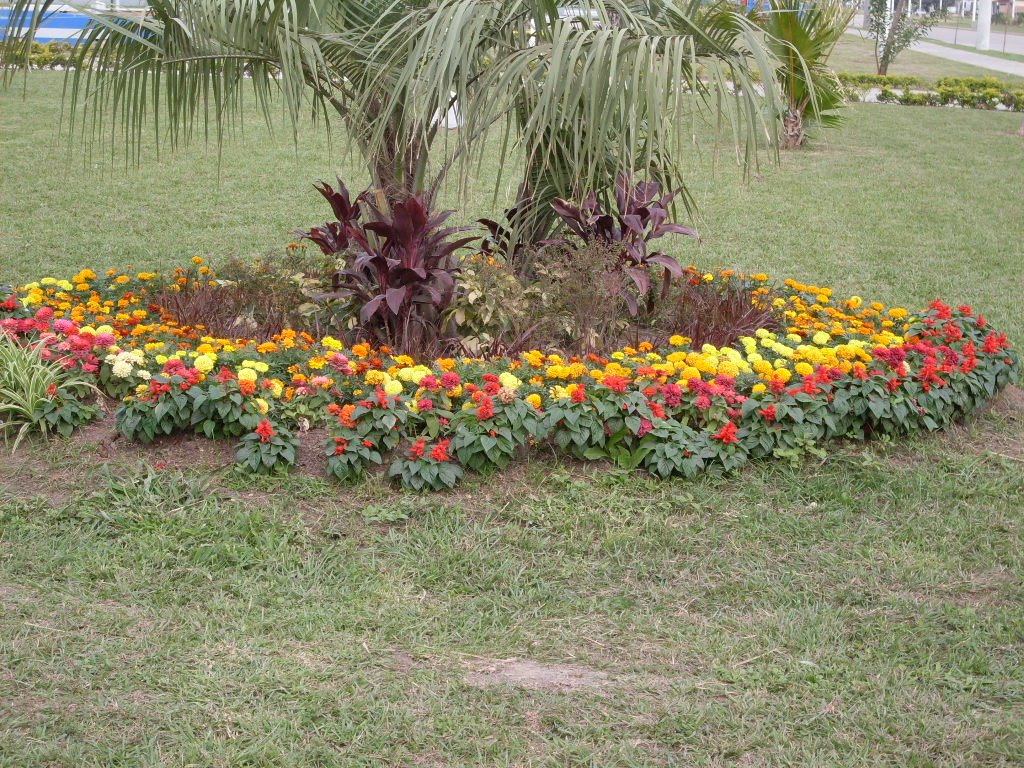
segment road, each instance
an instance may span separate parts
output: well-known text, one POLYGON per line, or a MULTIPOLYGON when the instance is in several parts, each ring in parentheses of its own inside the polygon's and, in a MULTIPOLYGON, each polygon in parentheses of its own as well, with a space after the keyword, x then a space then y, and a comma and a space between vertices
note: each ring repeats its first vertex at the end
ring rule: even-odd
MULTIPOLYGON (((1005 35, 1005 50, 1003 27, 992 29, 990 37, 990 51, 995 52, 1003 52, 1024 55, 1024 34, 1011 31, 1005 35)), ((976 32, 970 29, 962 28, 958 30, 945 27, 933 27, 929 33, 928 39, 943 42, 967 46, 973 48, 976 42, 976 32)))

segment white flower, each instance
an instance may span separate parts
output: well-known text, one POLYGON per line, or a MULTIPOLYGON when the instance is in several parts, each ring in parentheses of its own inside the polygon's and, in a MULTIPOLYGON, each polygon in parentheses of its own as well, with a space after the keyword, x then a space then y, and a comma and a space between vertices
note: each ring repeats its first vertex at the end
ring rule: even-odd
POLYGON ((123 359, 119 359, 112 365, 112 372, 115 377, 123 379, 130 377, 133 369, 131 363, 128 361, 123 359))

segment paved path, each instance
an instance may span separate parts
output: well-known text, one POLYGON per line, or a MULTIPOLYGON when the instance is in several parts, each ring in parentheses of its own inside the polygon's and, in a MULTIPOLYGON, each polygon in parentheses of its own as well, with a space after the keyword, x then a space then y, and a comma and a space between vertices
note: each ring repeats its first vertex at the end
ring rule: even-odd
MULTIPOLYGON (((912 49, 917 52, 990 70, 1001 73, 1024 77, 1024 62, 990 56, 978 52, 962 50, 924 41, 915 44, 912 49)), ((845 30, 847 34, 853 34, 863 38, 864 34, 861 30, 851 27, 845 30)))
POLYGON ((911 48, 917 52, 1008 74, 1024 77, 1024 62, 994 57, 978 52, 962 50, 924 41, 920 41, 911 48))

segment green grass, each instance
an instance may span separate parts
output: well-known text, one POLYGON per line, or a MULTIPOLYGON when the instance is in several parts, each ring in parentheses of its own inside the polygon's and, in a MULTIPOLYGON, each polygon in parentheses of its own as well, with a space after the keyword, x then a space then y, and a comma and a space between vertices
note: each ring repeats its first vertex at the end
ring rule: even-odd
POLYGON ((476 479, 458 494, 412 498, 371 482, 345 493, 313 481, 233 482, 234 498, 218 499, 212 488, 168 474, 155 485, 121 465, 114 484, 88 474, 92 453, 82 444, 4 465, 0 478, 12 490, 0 498, 0 642, 6 666, 0 681, 0 765, 258 765, 661 766, 674 765, 1011 766, 1024 749, 1022 635, 1024 473, 999 440, 1021 447, 1018 416, 1003 412, 949 438, 839 450, 823 464, 757 466, 733 478, 667 483, 541 460, 496 482, 476 479), (469 673, 491 670, 500 660, 524 658, 551 665, 572 664, 603 680, 577 691, 474 685, 469 673), (361 521, 367 507, 412 513, 409 523, 388 526, 361 521), (52 475, 42 499, 28 500, 15 489, 34 483, 28 473, 52 475))
MULTIPOLYGON (((993 76, 1010 83, 1023 83, 1024 79, 1008 74, 948 60, 911 50, 906 50, 899 54, 889 68, 888 75, 915 76, 932 83, 943 77, 978 77, 993 76)), ((862 73, 875 74, 876 68, 871 41, 858 35, 846 34, 838 44, 829 62, 830 66, 837 72, 862 73)))
MULTIPOLYGON (((828 460, 756 465, 732 477, 668 483, 540 457, 498 478, 472 478, 458 493, 413 497, 373 480, 348 490, 311 478, 256 480, 133 469, 134 457, 218 465, 218 448, 190 440, 144 452, 115 446, 93 430, 66 443, 29 446, 0 469, 0 766, 237 765, 330 766, 667 766, 671 765, 1012 766, 1024 752, 1024 425, 1018 391, 983 419, 945 435, 894 444, 834 446, 828 460), (597 682, 577 690, 472 683, 509 658, 584 668, 597 682), (117 454, 108 477, 99 469, 111 450, 117 454), (372 522, 409 515, 408 523, 372 522)), ((702 244, 680 247, 680 258, 832 284, 841 292, 917 306, 936 296, 976 305, 1019 340, 1024 337, 1019 200, 1024 198, 1018 114, 860 105, 850 109, 848 124, 744 185, 724 152, 715 173, 708 146, 694 159, 689 180, 701 206, 702 244)), ((280 250, 293 228, 321 221, 326 212, 309 181, 355 165, 328 152, 320 134, 305 132, 297 150, 250 125, 246 141, 225 148, 219 183, 215 154, 197 147, 125 173, 103 160, 69 163, 52 130, 59 110, 58 76, 32 76, 27 98, 0 96, 0 282, 111 265, 166 266, 198 253, 218 259, 280 250)), ((489 212, 494 163, 482 169, 464 220, 489 212)))

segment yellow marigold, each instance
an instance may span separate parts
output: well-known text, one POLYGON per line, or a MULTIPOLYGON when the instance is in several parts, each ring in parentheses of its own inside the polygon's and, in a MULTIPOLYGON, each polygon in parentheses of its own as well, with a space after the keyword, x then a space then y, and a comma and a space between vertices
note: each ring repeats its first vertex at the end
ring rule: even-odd
POLYGON ((694 367, 690 366, 684 368, 680 374, 680 378, 685 381, 689 381, 691 379, 702 379, 701 371, 694 367))
POLYGON ((262 415, 266 415, 269 410, 269 405, 264 399, 260 398, 256 398, 255 402, 258 412, 262 415))
POLYGON ((363 343, 359 343, 352 346, 352 354, 360 358, 366 358, 369 354, 371 349, 369 344, 363 343))
POLYGON ((250 368, 243 368, 238 371, 238 379, 241 381, 256 382, 258 375, 256 371, 250 368))
POLYGON ((511 390, 516 390, 521 386, 522 382, 519 378, 508 372, 499 373, 499 382, 501 386, 511 390))
POLYGON ((775 372, 773 378, 780 381, 784 383, 788 382, 791 378, 792 374, 787 368, 778 368, 775 372))
POLYGON ((813 374, 814 370, 812 365, 806 362, 799 362, 793 367, 796 373, 801 376, 807 376, 813 374))
POLYGON ((370 386, 375 386, 382 385, 391 380, 391 377, 383 371, 371 369, 365 373, 364 382, 370 386))
POLYGON ((446 372, 454 370, 457 364, 456 360, 451 358, 442 358, 437 360, 437 365, 441 370, 446 372))
POLYGON ((532 393, 525 398, 526 402, 527 402, 536 409, 540 410, 542 403, 542 399, 540 395, 536 393, 532 393))
POLYGON ((207 354, 200 354, 194 359, 193 366, 202 373, 206 374, 211 372, 215 365, 215 358, 207 354))
POLYGON ((684 346, 691 341, 689 338, 677 334, 673 335, 669 338, 669 346, 684 346))
POLYGON ((825 346, 831 342, 831 335, 823 331, 819 331, 813 335, 812 340, 813 343, 820 346, 825 346))
POLYGON ((896 320, 904 319, 908 316, 908 312, 906 309, 899 307, 893 307, 888 310, 888 315, 892 318, 896 320))
POLYGON ((727 360, 720 363, 717 368, 717 373, 720 375, 724 375, 735 378, 739 373, 739 368, 732 362, 727 360))
POLYGON ((309 359, 308 364, 311 369, 316 370, 322 369, 326 364, 326 359, 322 357, 318 356, 314 356, 309 359))
POLYGON ((766 391, 767 387, 764 383, 759 383, 752 386, 751 390, 754 394, 758 394, 762 393, 766 391))
POLYGON ((384 386, 385 393, 392 396, 399 395, 403 390, 403 386, 401 382, 395 379, 390 379, 384 386))
POLYGON ((338 340, 330 336, 325 336, 320 341, 321 345, 325 348, 337 351, 343 349, 343 344, 338 340))
POLYGON ((203 259, 199 256, 194 256, 191 260, 194 265, 199 265, 203 263, 203 259))

